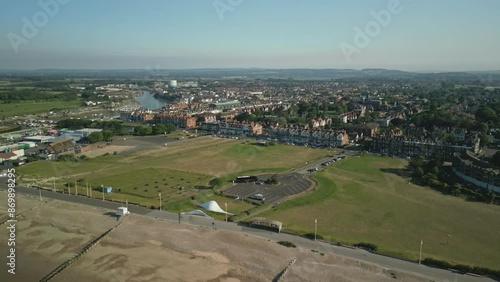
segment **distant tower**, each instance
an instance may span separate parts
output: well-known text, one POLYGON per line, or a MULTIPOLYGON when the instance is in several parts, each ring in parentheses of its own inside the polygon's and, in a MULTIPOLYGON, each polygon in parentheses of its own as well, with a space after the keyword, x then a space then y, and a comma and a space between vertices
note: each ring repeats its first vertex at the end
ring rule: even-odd
POLYGON ((168 87, 171 88, 177 88, 177 80, 170 80, 168 84, 168 87))

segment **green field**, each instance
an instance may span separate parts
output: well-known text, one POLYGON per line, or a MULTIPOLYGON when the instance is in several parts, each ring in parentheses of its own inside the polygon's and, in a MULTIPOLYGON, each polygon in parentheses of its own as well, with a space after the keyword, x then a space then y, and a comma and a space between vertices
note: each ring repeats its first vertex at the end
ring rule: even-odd
MULTIPOLYGON (((163 207, 175 211, 192 210, 197 205, 191 200, 191 196, 209 193, 208 185, 209 181, 218 176, 228 178, 241 173, 251 171, 281 171, 301 166, 307 161, 325 156, 328 151, 281 145, 266 147, 257 146, 241 140, 225 139, 206 137, 171 143, 168 148, 162 147, 142 151, 133 155, 107 155, 80 162, 49 162, 41 161, 25 165, 17 169, 20 174, 20 180, 52 188, 54 184, 51 178, 56 177, 55 185, 56 189, 69 191, 65 183, 72 185, 69 189, 74 194, 74 183, 78 180, 79 194, 86 194, 86 185, 96 188, 104 185, 113 187, 113 193, 104 196, 109 199, 124 200, 149 206, 159 206, 159 200, 158 194, 162 193, 163 207)), ((228 208, 236 214, 254 206, 247 203, 213 195, 221 206, 225 198, 228 203, 228 208)), ((92 196, 103 197, 100 192, 94 191, 92 196)), ((197 198, 198 203, 205 202, 206 198, 197 198)))
POLYGON ((397 168, 404 168, 408 162, 400 159, 373 157, 357 157, 341 161, 314 177, 319 183, 318 189, 302 197, 295 198, 280 205, 276 209, 265 212, 260 215, 282 221, 285 229, 301 233, 314 232, 314 219, 318 218, 318 233, 330 240, 348 243, 368 242, 376 244, 382 252, 418 260, 420 241, 423 240, 423 257, 432 257, 450 262, 481 266, 499 269, 500 253, 500 207, 479 203, 467 202, 459 198, 443 195, 433 190, 408 183, 407 178, 399 176, 397 168))
POLYGON ((324 157, 329 154, 329 151, 323 150, 317 150, 303 147, 283 145, 279 144, 275 146, 265 147, 253 145, 248 141, 225 139, 214 139, 218 142, 212 142, 211 139, 204 139, 207 141, 197 142, 198 146, 192 146, 182 150, 182 152, 174 153, 168 155, 168 162, 165 162, 163 156, 142 155, 135 159, 140 162, 146 162, 152 165, 181 170, 190 171, 212 175, 231 178, 236 175, 242 173, 277 172, 284 171, 303 166, 305 162, 318 159, 324 157))
POLYGON ((81 105, 79 101, 43 101, 39 102, 29 101, 24 102, 4 103, 0 103, 0 116, 11 116, 47 112, 53 109, 70 109, 77 108, 81 105))

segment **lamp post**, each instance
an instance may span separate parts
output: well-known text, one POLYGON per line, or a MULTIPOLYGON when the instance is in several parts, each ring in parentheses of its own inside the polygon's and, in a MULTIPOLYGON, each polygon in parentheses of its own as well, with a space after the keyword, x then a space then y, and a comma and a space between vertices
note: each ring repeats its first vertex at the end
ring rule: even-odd
POLYGON ((38 188, 39 192, 40 201, 42 201, 41 191, 41 187, 38 188))
POLYGON ((227 203, 225 203, 226 215, 225 220, 227 223, 228 218, 227 209, 227 203))
POLYGON ((161 212, 162 201, 161 197, 161 193, 159 193, 159 200, 160 202, 159 209, 161 212))
POLYGON ((317 219, 315 219, 315 227, 314 236, 314 240, 316 240, 317 228, 317 219))
POLYGON ((421 264, 422 258, 422 254, 423 240, 421 240, 420 249, 419 260, 419 264, 421 264))

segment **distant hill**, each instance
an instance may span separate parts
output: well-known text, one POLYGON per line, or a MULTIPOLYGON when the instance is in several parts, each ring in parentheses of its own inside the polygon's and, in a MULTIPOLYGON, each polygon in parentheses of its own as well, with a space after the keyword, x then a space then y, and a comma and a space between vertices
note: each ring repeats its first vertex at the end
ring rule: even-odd
POLYGON ((183 79, 200 77, 217 79, 230 78, 244 78, 253 79, 260 78, 264 79, 268 78, 283 79, 329 79, 352 78, 397 78, 450 79, 473 79, 478 77, 493 76, 495 77, 500 76, 500 70, 496 71, 460 72, 433 72, 422 73, 376 68, 358 70, 352 69, 309 69, 305 68, 283 69, 251 68, 202 68, 198 69, 125 69, 107 70, 85 69, 50 69, 28 70, 10 70, 0 69, 0 75, 29 76, 54 76, 77 77, 90 77, 94 76, 115 78, 118 77, 124 78, 135 77, 154 77, 183 79))

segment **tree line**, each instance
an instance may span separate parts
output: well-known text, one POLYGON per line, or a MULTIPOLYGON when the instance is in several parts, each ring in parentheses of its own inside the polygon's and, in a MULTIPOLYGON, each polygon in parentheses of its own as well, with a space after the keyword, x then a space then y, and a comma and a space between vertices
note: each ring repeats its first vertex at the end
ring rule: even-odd
POLYGON ((46 91, 32 90, 18 90, 10 92, 0 92, 0 101, 7 103, 19 101, 31 101, 54 100, 60 100, 69 101, 78 99, 75 93, 69 92, 61 93, 57 94, 53 93, 50 93, 46 91))

